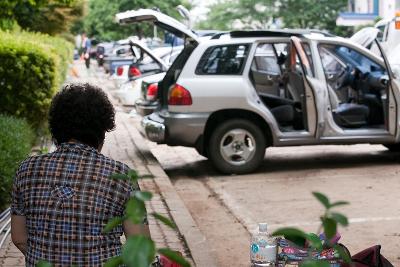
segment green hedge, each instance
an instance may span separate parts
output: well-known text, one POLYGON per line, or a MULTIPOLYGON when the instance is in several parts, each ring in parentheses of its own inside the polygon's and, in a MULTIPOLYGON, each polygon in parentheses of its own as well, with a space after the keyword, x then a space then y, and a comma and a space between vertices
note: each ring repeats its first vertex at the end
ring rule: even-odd
POLYGON ((58 90, 65 79, 69 63, 72 58, 73 52, 73 45, 61 38, 46 35, 37 33, 21 32, 4 32, 0 31, 0 113, 10 114, 19 117, 26 118, 30 124, 37 128, 43 124, 46 120, 48 110, 52 97, 58 90))
POLYGON ((10 116, 0 115, 0 168, 0 211, 3 210, 10 200, 13 178, 18 167, 18 164, 29 155, 34 139, 34 134, 28 123, 23 119, 18 119, 10 116))

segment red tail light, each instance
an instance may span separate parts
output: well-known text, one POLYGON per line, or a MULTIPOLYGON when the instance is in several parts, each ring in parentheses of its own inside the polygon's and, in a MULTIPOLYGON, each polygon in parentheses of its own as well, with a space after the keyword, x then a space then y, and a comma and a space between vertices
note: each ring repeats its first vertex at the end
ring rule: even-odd
POLYGON ((150 84, 147 88, 147 90, 146 99, 149 100, 155 100, 157 96, 158 88, 158 84, 156 83, 152 83, 154 84, 150 84))
POLYGON ((117 72, 116 70, 117 76, 121 76, 123 73, 123 68, 124 67, 121 66, 117 67, 117 72))
POLYGON ((171 88, 169 92, 168 104, 171 105, 192 105, 192 100, 190 92, 182 86, 178 84, 174 84, 171 88))
POLYGON ((129 70, 129 74, 132 76, 141 76, 141 73, 139 69, 135 67, 130 67, 129 70))

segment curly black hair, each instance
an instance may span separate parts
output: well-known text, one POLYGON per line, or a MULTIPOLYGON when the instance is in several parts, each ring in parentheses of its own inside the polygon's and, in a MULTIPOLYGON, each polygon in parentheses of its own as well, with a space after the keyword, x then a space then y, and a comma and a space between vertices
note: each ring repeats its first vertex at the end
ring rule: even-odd
POLYGON ((115 127, 115 111, 113 106, 104 92, 98 87, 86 83, 84 84, 71 84, 67 85, 59 92, 55 95, 52 101, 49 113, 49 126, 51 134, 56 145, 69 141, 73 139, 93 147, 97 149, 104 142, 105 136, 105 132, 112 131, 115 127))

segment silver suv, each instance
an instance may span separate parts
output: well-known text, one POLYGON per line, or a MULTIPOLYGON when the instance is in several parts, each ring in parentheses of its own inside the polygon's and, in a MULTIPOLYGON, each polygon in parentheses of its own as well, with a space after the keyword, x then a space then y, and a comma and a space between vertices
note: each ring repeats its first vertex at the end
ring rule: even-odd
MULTIPOLYGON (((214 36, 211 40, 199 41, 175 27, 175 31, 187 36, 185 48, 167 72, 164 78, 159 84, 159 106, 156 111, 142 119, 143 132, 149 140, 162 144, 195 147, 199 153, 209 158, 216 168, 223 173, 244 173, 254 171, 263 160, 266 147, 330 144, 381 143, 393 150, 399 149, 399 106, 400 100, 399 81, 394 78, 384 54, 380 57, 357 44, 346 39, 317 32, 292 30, 278 31, 238 31, 214 36)), ((128 22, 148 20, 165 27, 165 22, 158 22, 158 13, 141 17, 139 9, 119 18, 128 22)), ((166 27, 170 29, 177 24, 166 27)))

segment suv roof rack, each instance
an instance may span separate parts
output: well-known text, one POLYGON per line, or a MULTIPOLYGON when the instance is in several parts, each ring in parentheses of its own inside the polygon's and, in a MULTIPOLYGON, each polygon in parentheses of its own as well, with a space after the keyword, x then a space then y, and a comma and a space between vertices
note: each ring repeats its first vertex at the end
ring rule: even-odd
POLYGON ((324 31, 312 29, 284 29, 282 30, 244 30, 225 32, 218 33, 214 35, 211 39, 218 39, 222 36, 228 34, 233 38, 258 37, 284 37, 297 36, 301 36, 314 33, 321 34, 324 36, 329 37, 333 37, 334 35, 324 31))

